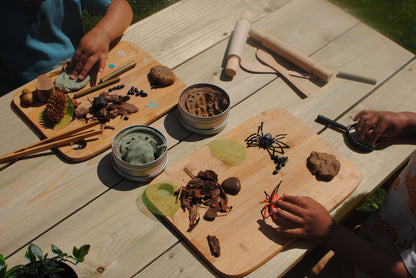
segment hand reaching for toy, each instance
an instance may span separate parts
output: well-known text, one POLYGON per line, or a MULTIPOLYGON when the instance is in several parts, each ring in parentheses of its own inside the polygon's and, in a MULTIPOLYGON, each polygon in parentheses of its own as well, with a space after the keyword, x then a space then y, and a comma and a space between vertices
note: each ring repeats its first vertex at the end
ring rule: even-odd
POLYGON ((278 219, 274 221, 278 225, 277 232, 283 235, 293 237, 300 237, 314 241, 321 241, 330 233, 330 228, 334 222, 328 211, 321 205, 310 197, 302 196, 294 196, 284 195, 278 200, 274 200, 272 201, 277 208, 272 209, 272 214, 278 219))
POLYGON ((72 58, 73 70, 71 74, 71 79, 75 79, 78 77, 81 81, 87 75, 95 64, 98 63, 99 69, 98 69, 101 73, 104 69, 106 64, 107 56, 109 49, 110 40, 104 35, 92 30, 84 36, 81 40, 79 45, 72 58))
POLYGON ((363 110, 356 115, 353 120, 357 121, 356 128, 356 136, 358 140, 372 145, 381 137, 390 137, 411 131, 411 127, 415 125, 416 119, 416 114, 409 112, 402 112, 398 113, 385 111, 375 111, 363 110))

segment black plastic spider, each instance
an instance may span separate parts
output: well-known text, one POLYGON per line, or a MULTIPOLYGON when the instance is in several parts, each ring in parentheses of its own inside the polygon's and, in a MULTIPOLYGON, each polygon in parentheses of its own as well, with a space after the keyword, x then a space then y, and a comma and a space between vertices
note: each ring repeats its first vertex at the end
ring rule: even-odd
POLYGON ((257 133, 254 133, 248 136, 245 140, 247 147, 253 147, 257 146, 260 148, 267 150, 273 160, 276 156, 275 153, 284 154, 284 149, 289 147, 287 144, 281 141, 287 134, 279 134, 274 137, 269 133, 263 134, 263 121, 258 128, 257 133))

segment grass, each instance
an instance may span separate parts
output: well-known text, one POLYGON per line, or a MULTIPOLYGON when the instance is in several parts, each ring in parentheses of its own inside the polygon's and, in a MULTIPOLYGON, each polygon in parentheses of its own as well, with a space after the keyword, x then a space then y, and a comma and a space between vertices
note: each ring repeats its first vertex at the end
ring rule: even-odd
POLYGON ((408 50, 415 54, 416 52, 416 0, 328 0, 333 3, 384 35, 408 50))
MULTIPOLYGON (((133 18, 131 24, 133 24, 161 10, 181 0, 127 0, 132 8, 133 12, 133 18)), ((85 11, 83 11, 84 26, 87 33, 100 19, 101 17, 94 16, 85 11)))
MULTIPOLYGON (((371 27, 397 43, 411 52, 416 54, 416 16, 416 0, 327 0, 333 3, 371 27)), ((179 1, 180 0, 127 0, 131 6, 133 11, 133 19, 131 24, 141 20, 166 7, 179 1)), ((360 211, 373 211, 378 209, 382 203, 386 194, 385 188, 380 188, 366 200, 364 204, 357 209, 360 211)), ((86 31, 90 30, 100 19, 100 17, 96 17, 84 12, 84 23, 86 31)))

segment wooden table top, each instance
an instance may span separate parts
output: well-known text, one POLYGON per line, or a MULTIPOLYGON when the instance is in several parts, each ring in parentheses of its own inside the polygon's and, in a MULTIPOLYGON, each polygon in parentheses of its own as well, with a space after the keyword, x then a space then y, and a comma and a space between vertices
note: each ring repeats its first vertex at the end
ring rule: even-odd
MULTIPOLYGON (((341 134, 314 121, 319 113, 346 125, 351 124, 355 114, 362 110, 416 111, 416 77, 412 70, 416 64, 414 55, 327 1, 321 0, 272 0, 228 1, 183 0, 129 27, 122 39, 132 42, 148 53, 160 63, 173 69, 176 75, 188 85, 199 83, 213 83, 227 91, 231 99, 230 119, 224 130, 217 135, 209 137, 189 133, 177 120, 176 108, 149 125, 166 135, 169 148, 169 167, 249 119, 271 108, 285 109, 314 131, 361 170, 362 180, 356 190, 331 213, 336 220, 342 220, 402 166, 415 149, 414 145, 394 144, 369 153, 359 153, 347 147, 341 134), (228 79, 223 73, 226 52, 235 23, 245 10, 250 10, 253 16, 252 25, 309 56, 334 73, 344 71, 375 78, 378 84, 374 85, 334 77, 327 83, 320 86, 305 79, 296 79, 312 93, 302 100, 280 77, 272 74, 254 74, 238 69, 236 76, 228 79)), ((16 162, 0 170, 0 254, 4 255, 9 268, 17 264, 24 264, 24 253, 28 243, 33 242, 49 253, 51 243, 70 253, 74 245, 91 244, 91 249, 84 262, 73 267, 80 277, 216 277, 217 275, 162 218, 154 215, 142 204, 141 194, 146 187, 118 176, 111 163, 111 150, 80 163, 69 163, 49 151, 16 162)), ((11 101, 20 88, 0 98, 0 123, 3 130, 0 141, 0 156, 39 140, 36 134, 13 109, 11 101)), ((296 240, 246 277, 278 277, 283 275, 301 259, 313 245, 301 240, 296 240)), ((249 61, 255 60, 255 48, 246 44, 242 59, 249 61)))

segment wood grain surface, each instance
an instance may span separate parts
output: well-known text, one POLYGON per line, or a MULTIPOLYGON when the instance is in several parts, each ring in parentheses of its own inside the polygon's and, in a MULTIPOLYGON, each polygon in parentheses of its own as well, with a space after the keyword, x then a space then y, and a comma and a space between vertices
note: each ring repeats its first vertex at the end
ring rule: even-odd
MULTIPOLYGON (((93 140, 86 142, 85 148, 74 148, 70 146, 61 147, 57 149, 62 156, 70 161, 77 162, 86 160, 98 154, 111 147, 112 140, 117 133, 124 128, 133 125, 141 124, 145 125, 154 121, 169 111, 177 104, 180 93, 186 86, 182 80, 177 77, 173 85, 162 88, 152 88, 147 76, 151 68, 159 63, 148 54, 131 42, 123 41, 117 44, 109 53, 107 63, 104 72, 98 74, 97 80, 119 69, 134 59, 137 65, 134 68, 120 75, 120 82, 113 84, 82 97, 75 99, 82 105, 89 107, 89 103, 95 97, 113 87, 119 85, 124 84, 124 89, 113 91, 124 96, 130 88, 134 87, 147 93, 148 97, 135 96, 131 96, 129 102, 139 108, 138 112, 128 115, 128 120, 119 116, 107 123, 115 129, 104 129, 103 134, 98 136, 98 140, 93 140)), ((40 120, 40 115, 46 104, 40 105, 27 106, 21 100, 21 91, 14 94, 13 103, 17 111, 22 114, 27 123, 39 133, 41 137, 47 138, 63 132, 79 128, 87 123, 83 120, 74 120, 68 125, 63 127, 57 126, 50 128, 44 126, 40 120)), ((36 79, 24 87, 32 91, 36 90, 36 79)), ((89 83, 84 89, 91 87, 89 83)), ((68 93, 71 96, 75 93, 68 93)))
POLYGON ((252 271, 283 249, 285 245, 289 243, 289 239, 277 235, 273 230, 275 226, 269 218, 263 221, 260 211, 264 205, 260 203, 265 199, 264 191, 270 193, 277 184, 283 180, 278 194, 301 195, 311 196, 331 211, 353 192, 360 182, 362 173, 349 161, 309 128, 286 110, 280 109, 270 109, 251 119, 224 135, 221 139, 231 139, 245 145, 244 138, 256 131, 261 122, 265 122, 263 129, 265 133, 270 133, 274 136, 281 133, 286 133, 287 137, 283 140, 291 147, 286 150, 284 155, 289 157, 287 164, 277 175, 273 175, 275 165, 266 151, 256 147, 246 148, 246 159, 240 165, 233 167, 227 165, 220 160, 211 155, 210 148, 206 145, 168 169, 151 183, 168 182, 185 186, 190 177, 182 170, 186 167, 196 175, 199 171, 212 170, 218 174, 219 182, 234 176, 240 179, 242 186, 240 193, 235 196, 229 196, 229 205, 233 207, 231 212, 228 216, 217 217, 213 222, 208 222, 202 219, 205 209, 199 211, 201 218, 198 224, 191 232, 187 232, 189 225, 188 212, 178 211, 173 218, 169 217, 164 217, 202 256, 210 264, 221 274, 227 276, 242 276, 252 271), (312 150, 334 154, 341 163, 340 173, 330 182, 318 181, 309 171, 306 166, 306 160, 312 150), (207 235, 214 235, 218 237, 221 245, 221 256, 217 258, 211 254, 207 241, 207 235))

